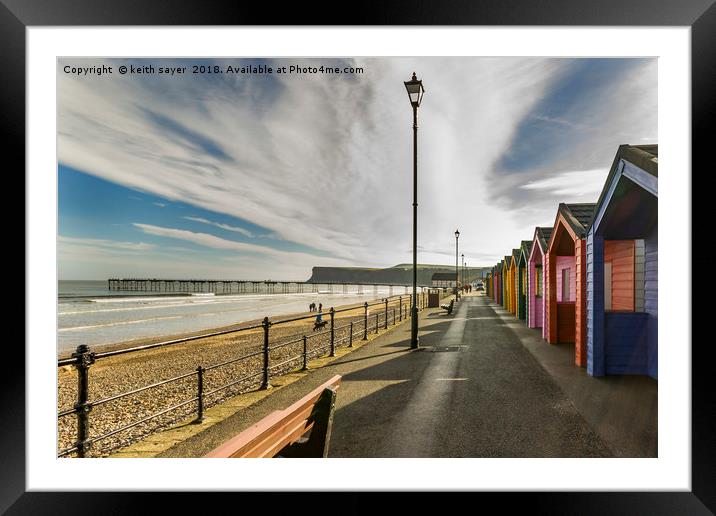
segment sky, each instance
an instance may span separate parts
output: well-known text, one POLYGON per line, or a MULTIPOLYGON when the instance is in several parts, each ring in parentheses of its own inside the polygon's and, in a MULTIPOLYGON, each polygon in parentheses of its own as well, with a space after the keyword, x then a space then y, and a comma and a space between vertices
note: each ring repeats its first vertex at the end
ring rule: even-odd
POLYGON ((596 202, 619 145, 657 143, 657 59, 437 58, 259 59, 58 59, 58 279, 104 279, 111 277, 307 280, 314 266, 386 267, 412 262, 413 114, 403 82, 415 71, 426 89, 418 114, 418 262, 454 265, 456 228, 460 230, 459 249, 469 266, 491 266, 533 234, 535 226, 552 226, 559 202, 596 202), (192 64, 217 67, 256 65, 272 66, 274 74, 190 73, 192 64), (188 66, 185 74, 116 74, 119 65, 188 66), (362 67, 363 73, 275 73, 282 66, 362 67), (111 65, 116 73, 99 75, 65 73, 65 66, 96 66, 111 65))

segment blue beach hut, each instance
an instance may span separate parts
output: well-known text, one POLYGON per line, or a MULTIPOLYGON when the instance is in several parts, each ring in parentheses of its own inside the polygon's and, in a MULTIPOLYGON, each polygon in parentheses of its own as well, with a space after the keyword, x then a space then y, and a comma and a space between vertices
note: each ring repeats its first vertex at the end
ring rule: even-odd
POLYGON ((658 304, 658 145, 635 146, 620 145, 597 204, 594 217, 587 237, 587 370, 590 375, 632 374, 647 375, 657 379, 658 361, 658 332, 657 328, 658 304))

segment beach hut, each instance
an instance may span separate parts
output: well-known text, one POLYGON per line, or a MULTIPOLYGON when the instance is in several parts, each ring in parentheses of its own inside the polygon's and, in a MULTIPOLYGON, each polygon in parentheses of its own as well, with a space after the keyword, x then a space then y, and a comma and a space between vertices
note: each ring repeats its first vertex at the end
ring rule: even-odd
POLYGON ((552 231, 552 227, 536 227, 533 238, 530 254, 528 260, 528 291, 527 295, 528 315, 528 327, 533 328, 543 328, 542 336, 546 339, 546 331, 544 323, 544 316, 546 312, 544 308, 544 277, 543 270, 544 256, 547 251, 547 247, 552 231))
POLYGON ((527 268, 528 258, 530 253, 532 242, 526 240, 521 242, 518 262, 517 267, 517 318, 526 321, 528 308, 526 303, 527 297, 527 268))
POLYGON ((658 221, 658 147, 654 145, 635 146, 621 145, 618 150, 598 202, 594 218, 587 236, 587 370, 590 375, 599 376, 614 374, 642 374, 657 378, 658 355, 657 351, 658 221))
POLYGON ((509 278, 509 269, 511 258, 511 256, 504 256, 502 263, 502 306, 507 310, 509 310, 510 291, 509 290, 510 283, 509 278))
POLYGON ((505 278, 502 274, 504 267, 504 260, 500 260, 500 263, 497 264, 497 303, 501 305, 505 300, 505 284, 503 280, 505 278))
POLYGON ((485 293, 487 297, 491 298, 492 296, 492 276, 493 274, 491 269, 487 274, 485 281, 485 293))
POLYGON ((520 249, 513 249, 510 259, 510 266, 509 270, 510 276, 510 304, 509 311, 516 315, 517 309, 517 290, 518 282, 517 280, 518 264, 520 249))
POLYGON ((545 257, 545 278, 546 340, 550 343, 574 343, 575 351, 575 363, 581 367, 586 366, 586 242, 587 231, 592 220, 596 204, 590 203, 570 204, 560 203, 545 257))
POLYGON ((495 300, 495 267, 494 265, 491 269, 490 279, 489 283, 490 287, 489 293, 490 299, 495 300))

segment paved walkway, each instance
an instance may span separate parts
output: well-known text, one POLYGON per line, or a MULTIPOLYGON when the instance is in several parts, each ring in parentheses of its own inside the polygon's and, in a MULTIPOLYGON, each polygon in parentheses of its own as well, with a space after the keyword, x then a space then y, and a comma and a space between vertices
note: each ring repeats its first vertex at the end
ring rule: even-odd
POLYGON ((420 320, 420 351, 408 351, 409 324, 402 325, 349 354, 304 377, 162 454, 162 456, 199 456, 272 411, 283 408, 335 374, 344 375, 338 395, 330 448, 330 457, 571 457, 656 456, 656 381, 645 379, 622 383, 591 378, 574 365, 569 350, 540 341, 537 331, 528 329, 483 296, 465 296, 451 317, 436 308, 423 311, 420 320), (637 421, 624 415, 636 407, 649 407, 653 401, 654 410, 637 421), (606 410, 615 405, 619 410, 606 410))

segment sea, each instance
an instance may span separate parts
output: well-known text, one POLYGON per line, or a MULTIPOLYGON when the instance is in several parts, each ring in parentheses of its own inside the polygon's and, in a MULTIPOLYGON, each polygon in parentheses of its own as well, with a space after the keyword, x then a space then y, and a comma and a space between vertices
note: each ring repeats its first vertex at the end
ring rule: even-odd
MULTIPOLYGON (((160 337, 216 328, 240 323, 265 317, 273 318, 284 315, 307 311, 310 303, 322 303, 324 312, 332 306, 348 305, 385 297, 391 293, 389 287, 378 287, 376 293, 372 287, 362 287, 362 294, 359 287, 349 285, 345 294, 340 286, 335 286, 333 293, 323 289, 316 293, 268 293, 216 294, 205 292, 190 293, 124 292, 110 291, 106 281, 60 281, 58 283, 58 354, 62 355, 80 345, 101 346, 150 337, 160 337)), ((392 293, 397 295, 405 293, 404 287, 394 287, 392 293)))

